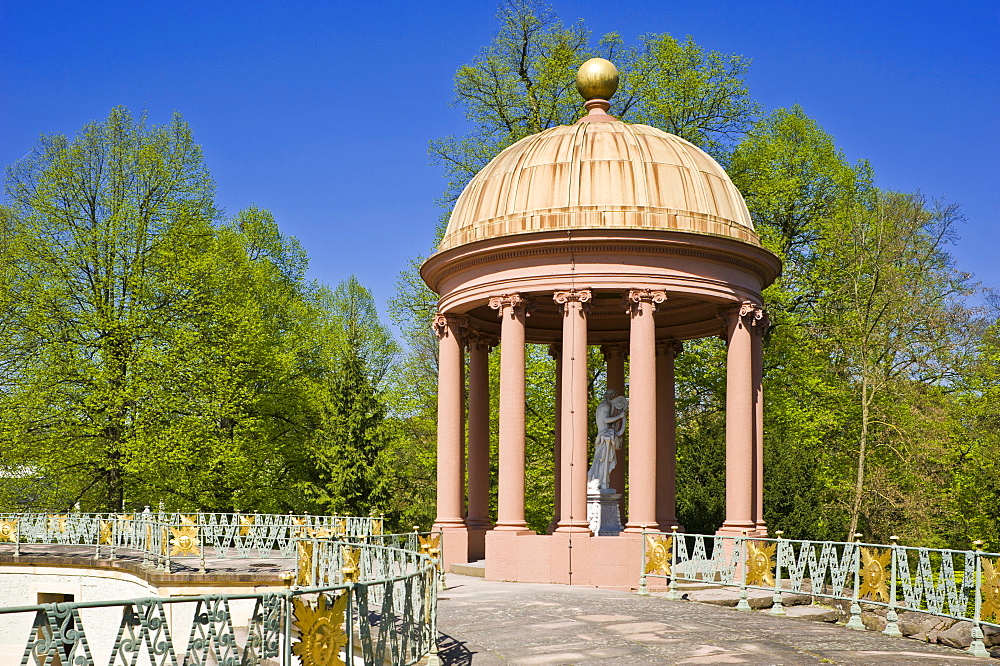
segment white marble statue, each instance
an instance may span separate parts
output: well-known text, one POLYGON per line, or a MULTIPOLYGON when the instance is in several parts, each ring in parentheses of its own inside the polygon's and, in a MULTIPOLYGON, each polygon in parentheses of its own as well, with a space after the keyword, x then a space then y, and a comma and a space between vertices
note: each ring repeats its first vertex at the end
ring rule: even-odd
POLYGON ((595 441, 594 460, 588 472, 588 493, 610 488, 610 474, 617 464, 617 451, 621 449, 622 438, 626 425, 626 412, 628 401, 624 396, 616 396, 616 391, 610 390, 605 393, 604 398, 597 408, 595 418, 598 431, 595 441))

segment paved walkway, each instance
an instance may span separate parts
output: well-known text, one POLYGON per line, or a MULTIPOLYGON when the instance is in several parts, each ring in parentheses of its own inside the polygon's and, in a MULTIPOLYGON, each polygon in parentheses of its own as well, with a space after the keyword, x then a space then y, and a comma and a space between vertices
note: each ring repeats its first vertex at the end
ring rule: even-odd
POLYGON ((447 590, 440 593, 439 630, 444 636, 440 644, 443 664, 485 666, 500 664, 718 664, 787 665, 810 664, 999 664, 997 660, 974 658, 961 651, 904 638, 893 639, 874 632, 860 632, 825 623, 739 611, 728 608, 625 593, 555 585, 492 582, 449 573, 447 590))

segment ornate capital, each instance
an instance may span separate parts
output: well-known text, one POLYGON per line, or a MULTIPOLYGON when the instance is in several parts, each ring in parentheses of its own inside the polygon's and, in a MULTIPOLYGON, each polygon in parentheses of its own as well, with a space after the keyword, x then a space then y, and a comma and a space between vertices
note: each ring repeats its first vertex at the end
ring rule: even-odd
POLYGON ((656 351, 658 355, 663 354, 671 354, 674 359, 683 351, 683 343, 678 340, 669 339, 665 340, 657 341, 656 346, 656 351))
POLYGON ((499 345, 499 340, 495 337, 476 330, 470 330, 465 334, 465 338, 468 348, 484 349, 488 350, 499 345))
POLYGON ((449 330, 454 329, 459 333, 468 328, 468 319, 466 316, 447 313, 437 313, 432 322, 432 328, 439 339, 445 337, 449 334, 449 330))
POLYGON ((557 304, 564 305, 569 302, 589 303, 592 299, 592 292, 590 289, 572 290, 567 290, 555 291, 553 295, 553 299, 557 304))
POLYGON ((761 305, 748 301, 737 304, 719 307, 719 317, 728 324, 733 318, 737 317, 741 319, 745 327, 749 329, 756 327, 765 328, 767 323, 763 309, 761 305))
POLYGON ((559 343, 553 343, 548 346, 548 355, 552 358, 557 360, 561 357, 562 351, 562 345, 559 343))
POLYGON ((661 290, 637 289, 630 289, 624 299, 626 310, 630 315, 634 316, 638 313, 640 304, 647 303, 652 305, 652 310, 655 311, 657 305, 666 302, 667 298, 666 292, 661 290))
POLYGON ((519 309, 521 313, 526 315, 529 303, 524 297, 517 293, 505 294, 498 296, 491 297, 488 304, 490 308, 498 311, 498 316, 502 318, 505 310, 509 309, 512 317, 517 315, 519 309))
POLYGON ((610 343, 608 344, 601 345, 600 349, 606 361, 609 359, 614 357, 623 358, 628 354, 628 343, 610 343))

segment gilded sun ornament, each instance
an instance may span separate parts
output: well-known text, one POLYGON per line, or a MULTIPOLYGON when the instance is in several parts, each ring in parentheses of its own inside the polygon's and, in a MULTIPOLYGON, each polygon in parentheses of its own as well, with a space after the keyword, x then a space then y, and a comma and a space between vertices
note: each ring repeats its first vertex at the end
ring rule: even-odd
POLYGON ((239 517, 239 532, 240 536, 246 536, 248 535, 255 520, 255 516, 251 515, 247 516, 241 515, 239 517))
POLYGON ((336 518, 334 525, 334 532, 336 536, 343 536, 347 534, 347 522, 346 518, 336 518))
POLYGON ((671 559, 672 543, 670 537, 650 535, 646 534, 646 561, 644 573, 648 574, 658 571, 662 571, 664 575, 671 576, 671 559))
POLYGON ((868 596, 874 600, 888 601, 889 595, 888 587, 890 576, 889 569, 891 565, 892 551, 887 549, 880 555, 875 548, 867 548, 861 547, 862 564, 860 574, 862 579, 859 590, 859 596, 864 597, 868 596))
POLYGON ((0 542, 14 542, 16 536, 18 519, 12 519, 10 520, 0 520, 0 542))
POLYGON ((99 537, 99 545, 112 545, 112 522, 110 521, 100 520, 99 537))
POLYGON ((980 619, 984 621, 1000 621, 1000 560, 991 561, 987 558, 982 558, 981 604, 980 619))
POLYGON ((303 666, 344 666, 345 662, 341 656, 341 652, 347 645, 348 638, 344 628, 345 613, 349 595, 345 593, 337 597, 331 606, 327 595, 319 595, 315 608, 300 597, 293 598, 294 624, 300 635, 298 642, 292 643, 291 650, 300 660, 303 666))
POLYGON ((775 585, 775 577, 773 569, 775 564, 774 560, 777 544, 771 543, 748 541, 746 585, 758 585, 770 587, 775 585))
POLYGON ((174 536, 170 541, 171 548, 170 555, 175 556, 179 555, 184 556, 190 555, 195 556, 199 554, 198 547, 198 529, 190 525, 178 528, 171 528, 171 532, 174 536))
POLYGON ((307 522, 307 518, 293 518, 292 523, 293 527, 291 531, 291 537, 299 537, 305 532, 305 528, 302 526, 305 526, 307 522))
POLYGON ((182 525, 197 525, 198 516, 196 515, 180 515, 180 520, 182 525))
POLYGON ((66 515, 49 515, 48 520, 48 525, 50 530, 62 533, 66 531, 68 516, 66 515))

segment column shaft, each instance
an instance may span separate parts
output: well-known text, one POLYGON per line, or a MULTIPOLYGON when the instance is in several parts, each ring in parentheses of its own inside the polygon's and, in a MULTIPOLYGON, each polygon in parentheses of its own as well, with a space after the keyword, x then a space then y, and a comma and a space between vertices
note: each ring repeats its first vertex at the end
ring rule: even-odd
POLYGON ((763 438, 763 392, 762 377, 763 373, 762 340, 767 321, 765 317, 753 327, 751 352, 752 356, 752 378, 754 402, 754 508, 753 518, 758 536, 766 536, 767 528, 763 513, 763 485, 764 481, 763 438))
POLYGON ((562 472, 560 520, 556 532, 582 532, 589 531, 587 516, 588 424, 587 322, 585 304, 591 300, 590 290, 555 292, 554 300, 563 305, 563 312, 561 436, 562 472))
POLYGON ((555 361, 555 386, 554 431, 554 450, 553 454, 554 468, 554 482, 553 495, 554 499, 553 516, 548 529, 549 533, 553 532, 558 526, 561 514, 562 457, 561 452, 562 383, 562 357, 561 344, 552 344, 549 348, 549 354, 555 361))
POLYGON ((435 318, 434 326, 440 340, 438 394, 437 456, 437 526, 464 526, 463 500, 464 496, 464 405, 463 368, 464 364, 461 331, 465 324, 465 317, 443 314, 435 318))
POLYGON ((657 458, 656 415, 657 409, 656 388, 655 323, 653 317, 656 303, 661 303, 667 299, 663 292, 644 290, 631 290, 629 294, 631 320, 630 329, 629 397, 628 426, 630 447, 629 464, 629 509, 626 531, 641 531, 644 525, 653 526, 657 523, 657 458))
POLYGON ((490 438, 489 423, 489 353, 490 341, 480 335, 474 337, 469 344, 468 445, 468 511, 467 522, 470 527, 488 528, 492 526, 489 516, 489 442, 490 438))
POLYGON ((498 518, 496 530, 525 530, 527 525, 525 519, 525 315, 524 300, 515 294, 490 299, 490 307, 498 310, 501 320, 501 350, 499 398, 499 457, 498 518))
POLYGON ((656 379, 657 385, 657 522, 662 530, 669 530, 671 526, 679 525, 676 516, 676 419, 675 392, 675 358, 681 348, 681 343, 676 341, 668 341, 657 345, 656 379))
POLYGON ((754 502, 754 419, 752 369, 751 335, 748 324, 748 309, 745 305, 727 311, 728 336, 726 412, 726 517, 720 532, 740 534, 744 530, 754 530, 753 510, 754 502))

